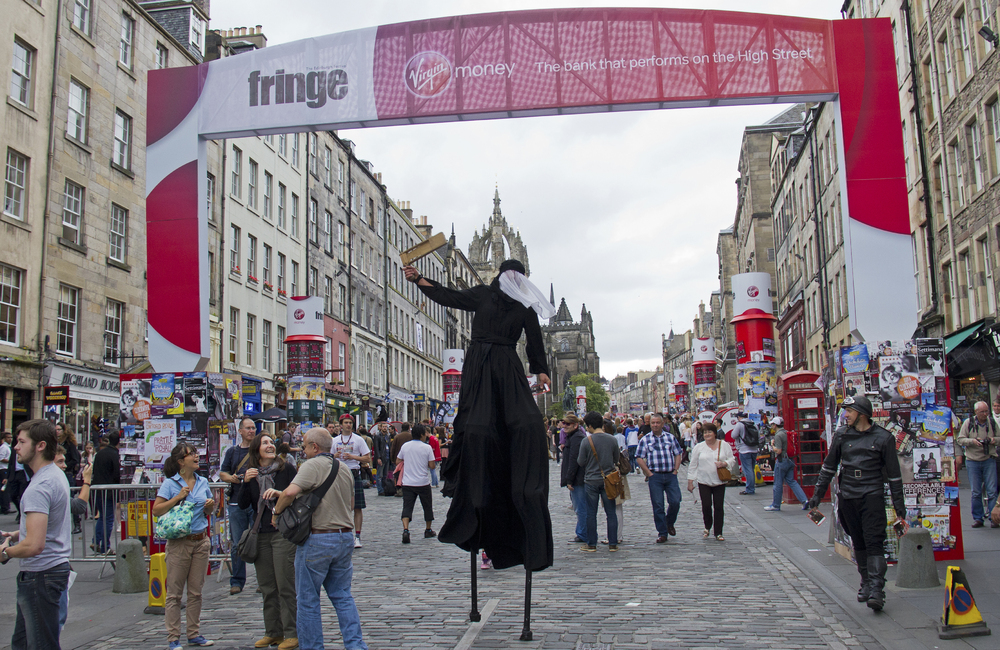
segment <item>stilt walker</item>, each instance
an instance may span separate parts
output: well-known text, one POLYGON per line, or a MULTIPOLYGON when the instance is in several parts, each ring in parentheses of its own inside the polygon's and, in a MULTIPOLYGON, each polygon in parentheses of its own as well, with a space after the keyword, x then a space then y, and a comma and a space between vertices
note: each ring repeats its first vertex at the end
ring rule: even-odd
POLYGON ((404 266, 405 275, 430 299, 444 306, 474 312, 471 341, 466 353, 451 450, 440 473, 445 482, 443 493, 453 499, 438 539, 455 544, 471 554, 471 621, 479 621, 476 555, 483 548, 497 570, 522 565, 526 570, 524 624, 520 640, 531 640, 530 615, 532 572, 544 570, 553 563, 553 546, 548 501, 548 448, 542 417, 533 397, 515 348, 524 332, 530 371, 538 376, 538 385, 551 388, 539 317, 549 319, 556 311, 546 297, 526 278, 523 263, 510 259, 500 265, 499 274, 489 286, 479 286, 458 292, 422 277, 414 266, 404 266))

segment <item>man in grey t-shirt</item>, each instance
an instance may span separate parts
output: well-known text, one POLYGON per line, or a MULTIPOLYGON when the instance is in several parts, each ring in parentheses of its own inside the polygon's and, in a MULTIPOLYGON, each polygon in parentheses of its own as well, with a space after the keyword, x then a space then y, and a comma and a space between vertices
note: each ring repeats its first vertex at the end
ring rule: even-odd
POLYGON ((609 548, 611 552, 617 551, 618 525, 615 500, 606 496, 602 472, 607 474, 615 470, 620 453, 618 442, 614 437, 603 431, 604 419, 596 410, 585 414, 584 420, 588 433, 588 438, 580 443, 578 458, 578 464, 585 468, 584 485, 586 493, 587 515, 587 539, 581 550, 585 552, 595 552, 597 541, 597 515, 598 499, 602 502, 607 517, 609 548))
POLYGON ((17 430, 16 453, 20 462, 32 470, 32 477, 21 499, 22 516, 19 531, 14 533, 2 532, 3 542, 0 546, 0 563, 6 563, 12 558, 20 559, 20 571, 17 577, 17 606, 15 626, 11 642, 12 650, 59 650, 59 602, 68 585, 71 526, 70 493, 67 477, 54 463, 58 443, 54 425, 47 420, 38 419, 22 423, 17 430))

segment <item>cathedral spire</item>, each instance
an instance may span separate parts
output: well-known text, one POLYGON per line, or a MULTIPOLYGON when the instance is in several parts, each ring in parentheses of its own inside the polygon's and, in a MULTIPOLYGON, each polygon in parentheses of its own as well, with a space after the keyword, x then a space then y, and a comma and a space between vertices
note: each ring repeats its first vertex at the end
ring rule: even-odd
POLYGON ((555 307, 554 296, 554 287, 553 283, 550 283, 550 304, 554 307, 555 307))

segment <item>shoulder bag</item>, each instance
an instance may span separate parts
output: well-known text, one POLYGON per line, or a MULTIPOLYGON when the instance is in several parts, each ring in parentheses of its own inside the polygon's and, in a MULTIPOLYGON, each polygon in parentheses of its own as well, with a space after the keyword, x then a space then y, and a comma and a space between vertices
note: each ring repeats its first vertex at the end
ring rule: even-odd
POLYGON ((164 539, 170 540, 183 538, 191 534, 191 528, 195 513, 195 503, 185 499, 156 520, 155 531, 155 536, 164 539))
MULTIPOLYGON (((717 472, 719 479, 725 483, 732 479, 732 473, 728 467, 717 467, 717 472)), ((719 445, 717 457, 717 460, 721 460, 721 451, 722 445, 725 441, 719 440, 719 445)))
POLYGON ((340 469, 340 461, 328 454, 323 454, 333 458, 333 465, 327 478, 320 486, 309 493, 298 497, 276 517, 275 525, 284 537, 293 543, 300 546, 306 542, 311 534, 312 515, 333 483, 340 469))
POLYGON ((627 451, 623 452, 620 450, 619 460, 617 462, 617 471, 624 476, 632 472, 632 465, 627 451))
POLYGON ((608 499, 616 499, 623 494, 623 479, 617 468, 606 475, 601 467, 599 457, 593 442, 591 436, 586 436, 590 444, 600 472, 604 481, 605 492, 608 499))
POLYGON ((256 518, 251 528, 244 531, 243 532, 237 544, 237 553, 244 562, 253 564, 258 556, 258 532, 264 508, 263 503, 263 495, 258 501, 256 518))

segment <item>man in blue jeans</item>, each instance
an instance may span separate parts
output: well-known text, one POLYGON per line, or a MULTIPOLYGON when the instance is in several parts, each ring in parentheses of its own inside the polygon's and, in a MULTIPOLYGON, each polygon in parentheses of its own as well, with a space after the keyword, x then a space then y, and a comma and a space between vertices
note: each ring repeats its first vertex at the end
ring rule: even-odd
POLYGON ((756 479, 755 469, 758 446, 747 444, 745 423, 747 419, 747 414, 741 410, 737 415, 739 421, 735 425, 732 431, 733 440, 735 444, 745 482, 745 489, 738 494, 744 495, 751 495, 755 493, 756 479))
POLYGON ((772 504, 764 508, 767 511, 780 511, 783 495, 783 484, 787 483, 797 499, 802 503, 802 509, 806 511, 808 499, 803 489, 794 477, 795 463, 787 454, 787 433, 783 426, 783 418, 779 416, 773 419, 772 423, 776 428, 772 445, 772 450, 775 456, 773 492, 772 504))
POLYGON ((238 504, 244 481, 245 472, 248 467, 248 454, 250 445, 257 433, 256 424, 252 419, 245 417, 240 422, 239 432, 241 440, 240 444, 227 450, 220 468, 220 480, 231 484, 227 491, 227 508, 231 540, 231 562, 230 595, 238 594, 243 590, 246 580, 246 564, 237 552, 237 544, 243 533, 251 526, 255 516, 255 507, 243 509, 238 504))
POLYGON ((264 493, 264 499, 276 498, 274 514, 279 515, 299 494, 307 494, 320 487, 334 470, 338 473, 312 516, 312 533, 303 545, 297 547, 295 555, 295 574, 297 598, 297 639, 299 650, 324 650, 323 624, 321 614, 320 589, 324 588, 336 611, 345 650, 368 650, 363 640, 359 614, 351 592, 353 570, 352 555, 355 547, 353 529, 355 480, 350 469, 330 453, 334 439, 325 428, 313 428, 306 432, 303 442, 303 451, 306 458, 289 487, 281 492, 271 489, 264 493))
POLYGON ((676 536, 675 525, 682 498, 677 475, 683 456, 683 449, 673 434, 664 431, 664 417, 655 412, 650 418, 651 432, 640 439, 636 454, 639 466, 648 481, 655 525, 658 535, 655 543, 667 543, 669 534, 676 536), (664 510, 664 494, 669 507, 664 510))
POLYGON ((585 469, 578 464, 578 456, 581 443, 586 440, 586 435, 579 425, 581 420, 573 413, 567 413, 562 421, 563 430, 566 436, 562 457, 560 487, 566 487, 570 492, 571 502, 577 517, 574 538, 569 541, 573 543, 586 543, 587 531, 587 506, 586 493, 584 485, 585 469))
MULTIPOLYGON (((964 422, 955 441, 964 451, 971 492, 972 528, 984 528, 984 518, 993 508, 997 501, 997 446, 1000 441, 1000 434, 990 413, 989 405, 981 401, 974 405, 975 415, 964 422), (985 510, 982 503, 985 495, 987 503, 985 510)), ((1000 524, 991 522, 991 527, 1000 529, 1000 524)))
MULTIPOLYGON (((121 466, 118 446, 120 438, 118 432, 113 432, 108 435, 108 445, 98 450, 93 461, 94 468, 92 478, 92 486, 108 485, 108 486, 121 484, 121 466)), ((113 488, 97 492, 95 503, 97 518, 93 550, 100 554, 111 552, 113 548, 111 536, 114 528, 114 518, 116 499, 116 492, 113 488)))

